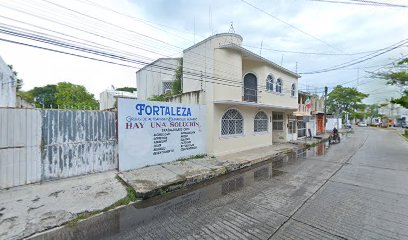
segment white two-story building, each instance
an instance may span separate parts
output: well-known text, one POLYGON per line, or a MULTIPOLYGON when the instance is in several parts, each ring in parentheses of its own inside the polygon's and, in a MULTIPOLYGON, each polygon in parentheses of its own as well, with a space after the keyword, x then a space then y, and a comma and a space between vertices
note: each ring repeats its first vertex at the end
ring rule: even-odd
MULTIPOLYGON (((297 139, 296 129, 289 125, 294 122, 288 122, 288 118, 298 109, 298 95, 297 91, 299 75, 242 47, 243 38, 239 34, 229 33, 222 33, 210 37, 188 48, 183 51, 183 68, 182 95, 173 97, 170 101, 186 103, 197 103, 206 105, 207 146, 209 155, 217 155, 245 150, 253 148, 271 145, 278 142, 284 142, 297 139)), ((146 78, 137 80, 139 90, 139 84, 151 84, 150 79, 146 78)), ((148 99, 149 95, 143 96, 139 95, 140 99, 148 99)))
POLYGON ((13 72, 0 56, 0 107, 16 107, 16 93, 17 81, 15 76, 13 72))

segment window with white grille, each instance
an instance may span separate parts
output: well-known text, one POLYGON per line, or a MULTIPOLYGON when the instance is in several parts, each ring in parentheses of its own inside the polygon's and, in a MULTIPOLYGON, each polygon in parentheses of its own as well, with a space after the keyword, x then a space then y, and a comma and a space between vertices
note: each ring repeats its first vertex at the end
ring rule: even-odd
POLYGON ((167 93, 172 91, 172 86, 173 82, 162 82, 162 93, 167 93))
POLYGON ((235 109, 230 109, 222 116, 221 125, 221 135, 238 135, 243 134, 243 118, 240 112, 235 109))
POLYGON ((280 79, 278 79, 276 85, 276 92, 281 93, 282 93, 282 80, 280 79))
POLYGON ((268 130, 268 118, 266 113, 262 111, 260 111, 255 115, 254 122, 254 132, 267 132, 268 130))
POLYGON ((266 83, 266 90, 269 91, 273 91, 273 89, 274 79, 272 75, 271 74, 267 76, 266 83))
POLYGON ((273 114, 273 119, 272 123, 273 130, 283 130, 283 113, 279 113, 275 112, 273 114))

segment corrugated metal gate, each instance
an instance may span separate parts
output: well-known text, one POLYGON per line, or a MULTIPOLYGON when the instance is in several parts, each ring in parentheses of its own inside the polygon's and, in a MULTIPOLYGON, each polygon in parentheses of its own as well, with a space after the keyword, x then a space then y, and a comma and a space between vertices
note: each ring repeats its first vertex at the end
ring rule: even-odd
POLYGON ((90 111, 51 110, 31 109, 14 109, 0 108, 0 188, 5 188, 47 180, 70 177, 95 172, 105 171, 116 168, 118 159, 116 125, 116 114, 112 112, 90 111))
POLYGON ((40 152, 41 138, 41 116, 40 111, 33 109, 14 109, 0 108, 0 188, 15 186, 41 181, 41 156, 40 152))

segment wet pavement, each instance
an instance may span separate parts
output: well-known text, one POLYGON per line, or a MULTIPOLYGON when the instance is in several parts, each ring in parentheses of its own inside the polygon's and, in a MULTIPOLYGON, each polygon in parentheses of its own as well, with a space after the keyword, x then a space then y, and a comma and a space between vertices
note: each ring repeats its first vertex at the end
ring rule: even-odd
POLYGON ((36 237, 36 239, 408 239, 408 143, 392 131, 380 129, 358 128, 354 134, 343 136, 341 144, 330 145, 322 144, 308 150, 300 150, 273 162, 269 161, 257 164, 249 168, 234 172, 190 188, 156 197, 97 216, 79 223, 73 227, 64 227, 36 237))

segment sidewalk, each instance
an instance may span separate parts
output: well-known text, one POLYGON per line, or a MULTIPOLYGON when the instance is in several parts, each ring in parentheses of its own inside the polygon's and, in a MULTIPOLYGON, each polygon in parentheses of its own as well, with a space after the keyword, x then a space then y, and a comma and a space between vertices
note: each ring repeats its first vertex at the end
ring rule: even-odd
POLYGON ((215 157, 208 157, 178 161, 157 165, 147 167, 130 171, 119 173, 119 176, 135 189, 138 197, 147 198, 185 187, 196 183, 222 175, 229 172, 247 167, 266 160, 273 159, 279 160, 279 157, 300 147, 295 144, 285 143, 269 146, 215 157))
MULTIPOLYGON (((137 198, 147 198, 178 189, 237 170, 268 160, 272 160, 273 164, 279 164, 285 154, 304 147, 302 142, 299 144, 283 143, 215 157, 194 158, 157 165, 120 173, 113 171, 88 175, 60 180, 22 186, 0 191, 0 239, 18 239, 62 225, 75 219, 86 218, 108 208, 129 203, 127 190, 116 177, 116 173, 129 185, 134 189, 137 198)), ((320 141, 318 138, 312 141, 320 141)))
POLYGON ((116 171, 110 171, 108 172, 100 173, 37 184, 27 185, 6 190, 0 190, 0 239, 19 239, 41 231, 61 225, 77 217, 78 214, 87 211, 101 210, 113 204, 127 195, 126 190, 119 181, 115 179, 116 171))

